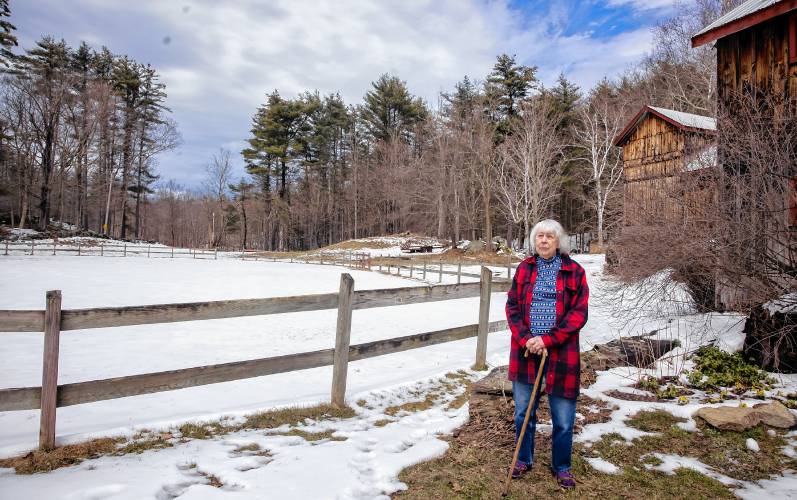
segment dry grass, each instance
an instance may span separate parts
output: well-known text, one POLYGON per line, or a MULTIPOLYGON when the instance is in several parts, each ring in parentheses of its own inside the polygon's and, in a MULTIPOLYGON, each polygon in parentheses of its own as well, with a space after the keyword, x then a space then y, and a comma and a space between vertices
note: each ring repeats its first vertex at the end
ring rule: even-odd
POLYGON ((339 408, 328 404, 323 404, 310 407, 299 407, 276 410, 258 413, 247 416, 246 421, 235 429, 237 430, 248 429, 255 429, 276 428, 286 424, 289 425, 298 425, 303 423, 306 419, 315 420, 342 419, 355 417, 356 413, 352 408, 348 407, 339 408))
MULTIPOLYGON (((116 438, 101 438, 77 444, 62 446, 48 452, 34 451, 24 455, 0 460, 0 468, 14 468, 18 474, 27 474, 52 471, 59 468, 78 464, 85 460, 107 455, 139 454, 148 451, 172 447, 174 438, 170 432, 153 435, 142 431, 132 439, 116 438)), ((322 420, 353 417, 357 414, 350 407, 338 408, 326 404, 309 407, 299 407, 263 412, 248 416, 243 424, 227 425, 222 422, 188 423, 179 427, 181 441, 192 439, 206 439, 246 429, 262 429, 275 428, 285 425, 300 425, 306 420, 322 420)), ((310 441, 322 439, 341 440, 346 439, 332 436, 332 430, 321 433, 309 433, 298 430, 291 430, 289 435, 298 435, 310 441)))
POLYGON ((52 471, 58 468, 78 464, 85 460, 115 453, 118 445, 123 439, 100 438, 83 443, 63 446, 48 452, 36 450, 22 456, 0 460, 0 467, 7 468, 14 468, 18 474, 29 474, 52 471))
MULTIPOLYGON (((609 434, 587 449, 576 442, 573 455, 573 469, 578 485, 575 492, 562 492, 550 475, 550 434, 537 433, 534 468, 524 478, 511 483, 508 498, 542 498, 561 497, 584 498, 684 498, 735 498, 732 490, 713 479, 692 470, 678 469, 673 476, 646 468, 645 464, 656 465, 652 452, 668 453, 694 457, 723 474, 739 479, 756 480, 797 467, 797 462, 784 456, 780 449, 785 443, 782 435, 771 436, 761 427, 742 433, 720 432, 698 423, 698 432, 686 432, 675 425, 683 420, 662 411, 640 412, 627 421, 628 425, 656 434, 636 439, 628 447, 619 435, 609 434), (622 472, 616 475, 606 474, 593 469, 586 460, 585 456, 598 456, 618 466, 622 472), (758 441, 761 451, 756 453, 746 449, 745 440, 750 436, 758 441)), ((395 494, 394 498, 424 499, 429 498, 500 498, 514 446, 514 428, 511 404, 507 404, 500 415, 484 418, 473 418, 455 434, 445 455, 435 460, 410 467, 400 474, 399 479, 408 485, 409 490, 395 494)), ((580 397, 578 411, 585 416, 584 424, 609 420, 613 409, 600 402, 580 397)), ((539 416, 540 421, 548 420, 546 398, 542 398, 539 416)))
POLYGON ((390 406, 384 410, 385 415, 394 416, 402 412, 416 412, 428 410, 436 405, 438 401, 437 393, 429 393, 423 400, 404 403, 400 405, 390 406))

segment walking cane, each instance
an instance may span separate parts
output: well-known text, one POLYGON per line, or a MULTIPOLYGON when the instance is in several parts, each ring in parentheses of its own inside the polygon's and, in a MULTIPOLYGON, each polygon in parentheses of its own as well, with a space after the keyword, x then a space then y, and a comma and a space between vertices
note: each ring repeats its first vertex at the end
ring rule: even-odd
MULTIPOLYGON (((507 496, 512 477, 512 473, 518 458, 520 447, 525 433, 540 383, 544 365, 547 358, 547 350, 543 350, 541 361, 538 368, 534 387, 529 401, 524 420, 515 448, 513 458, 509 470, 502 496, 507 496)), ((528 355, 528 351, 526 351, 526 356, 528 355)))

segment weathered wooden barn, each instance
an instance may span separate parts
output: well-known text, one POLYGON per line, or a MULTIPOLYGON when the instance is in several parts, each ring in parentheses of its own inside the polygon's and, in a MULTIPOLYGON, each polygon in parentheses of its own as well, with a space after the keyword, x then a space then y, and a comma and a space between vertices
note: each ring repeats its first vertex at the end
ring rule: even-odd
POLYGON ((717 57, 717 93, 719 106, 728 105, 735 95, 741 93, 754 93, 760 96, 775 97, 783 108, 777 111, 793 114, 797 113, 797 0, 750 0, 717 19, 692 37, 692 46, 697 47, 715 41, 717 57))
MULTIPOLYGON (((714 42, 717 56, 717 88, 718 126, 721 132, 733 129, 734 133, 721 133, 718 142, 718 166, 734 176, 739 187, 759 182, 754 175, 744 172, 748 165, 738 150, 756 155, 756 149, 735 131, 734 127, 754 115, 758 120, 749 135, 755 135, 757 130, 766 132, 782 131, 794 126, 797 115, 797 0, 749 0, 719 18, 692 37, 693 48, 714 42)), ((779 281, 784 289, 797 288, 797 167, 793 160, 768 161, 781 184, 763 199, 749 200, 753 193, 748 189, 738 189, 742 194, 730 204, 735 218, 751 217, 758 217, 751 226, 759 236, 748 244, 762 246, 754 251, 763 260, 762 252, 771 263, 764 281, 779 281), (768 206, 766 213, 747 209, 754 203, 768 206)), ((717 303, 731 309, 754 305, 750 290, 757 285, 754 281, 741 279, 737 276, 718 276, 717 303)), ((779 144, 761 146, 760 149, 778 149, 788 143, 779 139, 779 144)), ((777 157, 768 151, 761 151, 760 158, 777 157)), ((740 235, 738 240, 747 243, 749 239, 740 235)))
POLYGON ((700 211, 691 211, 685 208, 688 204, 684 202, 683 196, 695 196, 699 199, 705 194, 684 193, 680 180, 685 174, 713 166, 716 159, 716 149, 713 141, 716 131, 716 124, 713 118, 646 105, 632 118, 624 129, 614 140, 615 146, 621 147, 624 173, 623 226, 654 224, 663 220, 675 220, 696 215, 700 211))

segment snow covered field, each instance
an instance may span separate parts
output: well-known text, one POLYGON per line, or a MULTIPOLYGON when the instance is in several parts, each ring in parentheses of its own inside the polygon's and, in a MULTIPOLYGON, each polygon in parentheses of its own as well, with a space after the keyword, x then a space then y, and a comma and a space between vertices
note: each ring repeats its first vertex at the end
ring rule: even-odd
MULTIPOLYGON (((332 430, 347 441, 308 442, 297 436, 271 436, 245 430, 216 439, 190 441, 165 450, 93 460, 45 474, 22 476, 0 468, 0 498, 226 498, 232 494, 241 498, 376 498, 402 488, 396 477, 402 468, 443 453, 447 445, 435 436, 453 430, 467 419, 467 407, 447 408, 443 403, 426 410, 397 416, 386 426, 375 425, 386 406, 414 400, 423 389, 437 384, 446 373, 470 367, 475 359, 475 338, 350 363, 347 398, 357 411, 356 418, 310 425, 307 430, 332 430), (270 452, 268 460, 235 450, 253 443, 270 452), (225 486, 213 489, 200 471, 218 476, 225 486), (314 481, 300 480, 309 473, 314 481)), ((340 272, 350 272, 358 290, 422 285, 416 280, 331 266, 228 260, 113 259, 96 257, 13 256, 0 258, 0 309, 43 309, 45 290, 61 289, 64 309, 234 299, 337 292, 340 272)), ((66 383, 308 351, 333 347, 336 311, 330 310, 257 317, 61 332, 59 383, 66 383)), ((100 436, 131 435, 142 429, 168 429, 185 422, 199 422, 222 418, 238 419, 257 410, 328 402, 332 368, 326 367, 264 377, 68 407, 58 409, 58 442, 63 444, 100 436)), ((650 318, 641 313, 635 322, 616 323, 611 316, 612 308, 625 307, 603 297, 602 256, 575 256, 586 269, 592 293, 590 319, 582 334, 582 351, 617 337, 660 329, 659 336, 680 338, 688 350, 719 334, 738 338, 739 318, 731 315, 695 315, 674 321, 667 317, 650 318)), ((477 323, 478 298, 441 302, 354 311, 351 343, 358 343, 477 323)), ((41 383, 41 333, 4 333, 0 349, 0 387, 36 386, 41 383)), ((0 457, 14 455, 37 446, 39 411, 0 412, 0 457)), ((488 343, 488 363, 493 366, 507 363, 509 332, 491 333, 488 343)), ((490 321, 504 319, 505 294, 500 290, 493 294, 490 321)), ((613 426, 585 430, 583 439, 622 428, 622 408, 613 426)), ((633 374, 606 373, 602 382, 623 385, 633 374)), ((679 368, 660 363, 661 372, 679 368)), ((455 282, 456 276, 444 276, 444 283, 455 282)), ((634 405, 616 400, 625 410, 634 405)), ((471 379, 481 375, 467 371, 471 379)))

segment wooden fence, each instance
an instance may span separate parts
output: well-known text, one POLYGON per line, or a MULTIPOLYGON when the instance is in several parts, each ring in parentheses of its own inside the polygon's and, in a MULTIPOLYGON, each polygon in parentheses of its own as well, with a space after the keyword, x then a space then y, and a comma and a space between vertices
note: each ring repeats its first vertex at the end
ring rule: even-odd
POLYGON ((342 274, 338 293, 254 299, 121 307, 61 310, 61 292, 57 290, 46 292, 46 310, 0 310, 0 332, 44 332, 42 387, 0 388, 0 411, 40 409, 40 449, 52 449, 55 445, 56 409, 60 407, 243 379, 324 366, 333 365, 331 402, 341 407, 344 403, 348 362, 477 336, 477 344, 474 368, 481 370, 486 367, 486 343, 488 333, 507 329, 506 321, 489 322, 490 295, 493 283, 491 271, 483 266, 479 282, 474 283, 355 291, 353 278, 348 274, 342 274), (253 316, 328 309, 338 309, 335 348, 294 354, 67 384, 57 384, 60 331, 253 316), (467 298, 480 296, 479 322, 475 324, 354 345, 349 344, 352 310, 467 298))
POLYGON ((13 243, 7 240, 2 245, 2 255, 51 255, 64 254, 80 256, 95 256, 116 257, 143 256, 155 258, 179 258, 218 259, 218 251, 214 249, 177 248, 154 245, 104 244, 88 244, 84 242, 38 242, 34 240, 24 243, 17 242, 13 243))

